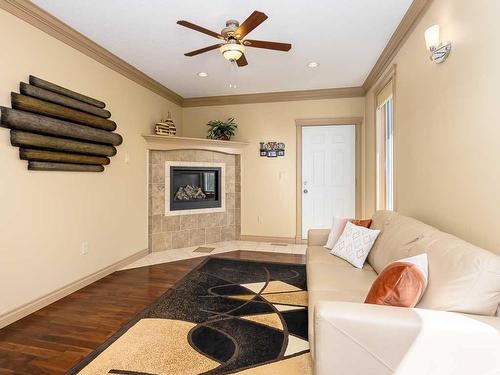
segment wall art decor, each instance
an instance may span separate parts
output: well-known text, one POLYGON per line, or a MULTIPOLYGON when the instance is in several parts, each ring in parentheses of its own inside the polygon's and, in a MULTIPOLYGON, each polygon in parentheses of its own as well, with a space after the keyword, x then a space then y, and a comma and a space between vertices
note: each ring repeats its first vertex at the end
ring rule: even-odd
POLYGON ((20 81, 20 94, 11 92, 11 104, 12 108, 0 107, 0 125, 11 129, 10 136, 12 146, 19 147, 20 160, 28 160, 28 170, 103 172, 105 165, 110 165, 110 157, 117 153, 116 147, 123 142, 122 136, 114 132, 117 127, 116 123, 110 119, 111 113, 105 109, 106 103, 73 91, 34 76, 29 76, 29 84, 20 81))
POLYGON ((285 154, 285 144, 281 142, 276 142, 272 141, 274 142, 260 142, 260 156, 263 157, 273 157, 284 156, 285 154))
POLYGON ((176 135, 176 127, 172 119, 171 120, 171 116, 170 112, 168 112, 167 119, 156 123, 155 128, 155 132, 157 135, 174 136, 176 135))

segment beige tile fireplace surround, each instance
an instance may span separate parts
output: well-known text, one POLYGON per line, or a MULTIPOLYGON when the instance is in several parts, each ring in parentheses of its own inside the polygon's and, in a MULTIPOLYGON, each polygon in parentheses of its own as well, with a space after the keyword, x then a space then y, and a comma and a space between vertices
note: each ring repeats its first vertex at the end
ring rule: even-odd
POLYGON ((154 150, 149 150, 149 248, 153 251, 160 251, 200 245, 222 241, 230 241, 240 238, 241 228, 241 188, 240 179, 241 173, 240 156, 211 150, 207 147, 206 149, 154 150), (223 204, 220 209, 213 209, 189 210, 173 215, 166 211, 166 197, 169 193, 169 178, 167 170, 171 165, 180 166, 192 165, 212 167, 217 166, 223 167, 221 182, 221 189, 224 195, 223 204))

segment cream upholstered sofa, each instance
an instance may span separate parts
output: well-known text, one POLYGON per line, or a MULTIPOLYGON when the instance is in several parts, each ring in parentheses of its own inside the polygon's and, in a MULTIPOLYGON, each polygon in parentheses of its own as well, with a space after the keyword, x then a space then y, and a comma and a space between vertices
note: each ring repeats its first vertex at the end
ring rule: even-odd
POLYGON ((414 374, 459 375, 500 374, 500 318, 498 312, 500 297, 500 257, 411 218, 387 211, 375 212, 371 228, 381 231, 362 270, 358 269, 341 259, 332 255, 323 247, 328 237, 329 230, 309 230, 307 254, 307 269, 309 304, 309 337, 316 375, 345 375, 414 374), (429 266, 429 283, 422 299, 415 309, 363 304, 364 299, 377 275, 390 262, 426 252, 428 256, 429 266))

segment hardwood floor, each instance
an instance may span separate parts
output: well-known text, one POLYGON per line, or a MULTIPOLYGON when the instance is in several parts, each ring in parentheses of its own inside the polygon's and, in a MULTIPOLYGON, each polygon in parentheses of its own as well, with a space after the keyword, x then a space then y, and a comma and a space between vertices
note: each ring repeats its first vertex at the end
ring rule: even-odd
MULTIPOLYGON (((187 273, 202 262, 207 257, 201 257, 116 272, 46 307, 0 330, 0 375, 13 374, 33 375, 40 374, 63 374, 83 358, 94 350, 124 324, 159 297, 187 273)), ((299 255, 245 251, 233 251, 215 256, 233 259, 268 261, 301 264, 305 264, 305 256, 299 255)))

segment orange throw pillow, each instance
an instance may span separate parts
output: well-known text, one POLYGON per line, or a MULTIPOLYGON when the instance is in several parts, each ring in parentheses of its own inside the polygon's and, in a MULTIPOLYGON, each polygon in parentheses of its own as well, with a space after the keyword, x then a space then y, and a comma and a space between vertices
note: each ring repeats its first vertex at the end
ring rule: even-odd
POLYGON ((366 298, 365 303, 383 305, 406 307, 410 308, 415 307, 423 295, 427 284, 427 254, 422 254, 417 256, 393 262, 386 266, 374 282, 366 298))
POLYGON ((365 227, 366 228, 370 228, 372 221, 371 219, 364 219, 366 220, 360 219, 350 219, 352 220, 348 220, 353 224, 359 226, 365 227))

